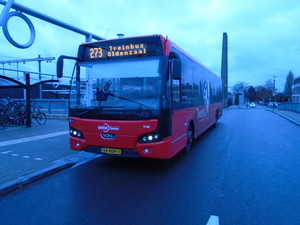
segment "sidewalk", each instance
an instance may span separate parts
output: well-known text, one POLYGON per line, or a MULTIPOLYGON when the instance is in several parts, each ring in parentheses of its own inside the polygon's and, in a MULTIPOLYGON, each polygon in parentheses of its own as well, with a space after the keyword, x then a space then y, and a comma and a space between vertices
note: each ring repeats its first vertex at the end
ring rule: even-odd
MULTIPOLYGON (((300 113, 292 111, 286 110, 280 110, 276 108, 274 108, 274 109, 266 106, 262 106, 258 105, 256 109, 263 109, 269 111, 270 111, 279 115, 296 124, 300 126, 300 113)), ((232 105, 227 108, 229 109, 245 109, 254 110, 252 109, 254 108, 250 109, 245 106, 238 107, 237 105, 232 105)))
POLYGON ((298 125, 299 127, 300 125, 300 113, 292 111, 284 110, 272 109, 268 109, 271 111, 281 116, 298 125))
POLYGON ((69 149, 68 132, 68 121, 66 118, 62 119, 50 119, 48 118, 47 123, 43 125, 39 125, 34 121, 31 128, 24 125, 11 125, 4 129, 0 129, 0 196, 6 194, 44 177, 64 169, 72 167, 101 156, 95 154, 84 152, 77 152, 69 149), (40 145, 47 145, 51 139, 63 135, 65 136, 65 141, 61 141, 63 146, 57 146, 51 151, 42 151, 42 147, 39 147, 32 144, 34 140, 40 145))

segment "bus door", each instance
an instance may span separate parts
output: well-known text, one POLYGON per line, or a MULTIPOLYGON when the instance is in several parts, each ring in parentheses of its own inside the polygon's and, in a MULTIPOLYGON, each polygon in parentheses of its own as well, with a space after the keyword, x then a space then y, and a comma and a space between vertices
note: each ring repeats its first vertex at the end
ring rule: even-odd
POLYGON ((186 137, 187 125, 185 121, 185 111, 183 108, 182 100, 181 77, 181 61, 178 55, 179 54, 173 53, 174 55, 171 54, 170 61, 170 65, 169 69, 170 73, 172 89, 172 103, 173 107, 172 124, 172 152, 173 156, 175 154, 185 147, 186 143, 186 137))

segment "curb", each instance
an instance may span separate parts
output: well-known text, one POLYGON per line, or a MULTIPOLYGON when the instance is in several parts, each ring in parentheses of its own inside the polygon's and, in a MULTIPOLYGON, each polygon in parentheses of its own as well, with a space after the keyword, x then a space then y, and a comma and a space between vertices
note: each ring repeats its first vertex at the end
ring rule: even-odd
POLYGON ((300 122, 297 121, 292 119, 291 118, 284 115, 278 112, 272 110, 268 110, 266 111, 270 111, 288 120, 296 125, 300 126, 300 122))
POLYGON ((66 169, 75 167, 102 156, 102 155, 92 153, 84 152, 79 152, 69 156, 53 161, 54 165, 48 167, 43 169, 15 179, 11 181, 1 184, 0 185, 0 196, 2 196, 10 193, 18 189, 20 189, 27 185, 28 185, 38 180, 63 170, 66 169))
POLYGON ((64 120, 68 120, 69 116, 70 115, 64 114, 46 114, 47 119, 57 119, 64 120))

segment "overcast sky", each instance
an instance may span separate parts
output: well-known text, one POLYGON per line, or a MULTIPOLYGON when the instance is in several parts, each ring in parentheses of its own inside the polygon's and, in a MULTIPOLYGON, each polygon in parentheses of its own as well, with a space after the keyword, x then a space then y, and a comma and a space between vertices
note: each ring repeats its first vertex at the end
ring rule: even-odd
MULTIPOLYGON (((160 34, 166 36, 214 72, 220 76, 221 66, 221 52, 223 31, 228 34, 228 63, 229 87, 240 81, 253 86, 264 85, 268 79, 273 79, 276 75, 276 87, 279 91, 283 91, 286 77, 291 70, 296 78, 300 75, 300 0, 251 0, 247 1, 229 0, 98 0, 61 0, 57 1, 49 0, 14 0, 18 3, 64 22, 108 39, 115 38, 117 33, 122 33, 126 36, 136 36, 152 34, 160 34)), ((0 61, 7 60, 30 58, 36 58, 39 54, 43 57, 58 57, 63 54, 76 56, 78 45, 85 41, 85 37, 35 18, 28 15, 36 30, 36 38, 34 44, 29 49, 19 49, 10 44, 6 39, 1 28, 0 33, 0 61)), ((20 43, 27 43, 30 36, 28 26, 20 19, 14 16, 7 24, 12 37, 20 43)), ((42 64, 42 72, 55 74, 56 62, 42 64)), ((37 63, 18 64, 19 70, 31 66, 36 66, 35 71, 37 71, 37 63)), ((5 68, 16 68, 16 65, 5 65, 5 68)), ((4 7, 0 5, 0 13, 4 7)))

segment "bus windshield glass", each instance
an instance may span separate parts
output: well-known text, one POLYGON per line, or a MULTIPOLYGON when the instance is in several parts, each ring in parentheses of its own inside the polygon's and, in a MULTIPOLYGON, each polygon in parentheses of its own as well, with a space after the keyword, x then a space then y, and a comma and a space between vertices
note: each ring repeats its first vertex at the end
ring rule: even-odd
POLYGON ((117 116, 119 119, 123 114, 134 115, 140 117, 149 117, 159 114, 159 109, 161 82, 159 71, 159 57, 149 57, 149 58, 117 60, 91 61, 79 63, 80 69, 80 76, 72 78, 70 101, 70 113, 74 116, 78 116, 84 118, 104 118, 117 116))

